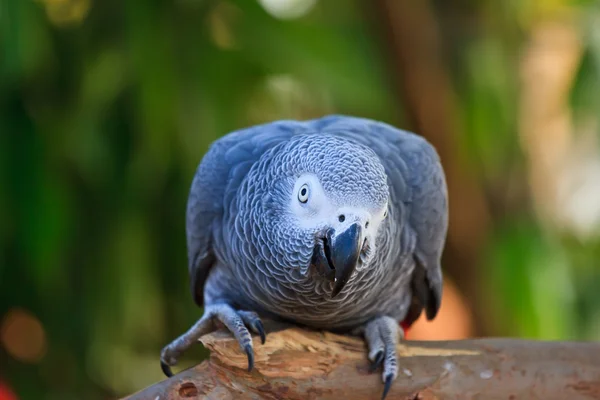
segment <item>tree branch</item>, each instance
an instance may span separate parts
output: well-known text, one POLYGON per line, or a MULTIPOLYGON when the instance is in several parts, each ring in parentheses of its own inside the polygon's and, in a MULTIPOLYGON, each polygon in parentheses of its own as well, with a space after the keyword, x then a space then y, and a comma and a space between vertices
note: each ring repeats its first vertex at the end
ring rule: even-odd
MULTIPOLYGON (((220 331, 202 337, 201 341, 211 352, 211 358, 198 365, 130 396, 126 400, 159 400, 191 398, 230 399, 380 399, 383 388, 380 371, 369 374, 365 344, 361 339, 269 323, 266 345, 254 338, 255 369, 248 374, 246 356, 228 332, 220 331)), ((388 399, 459 399, 479 398, 508 399, 535 398, 548 400, 581 399, 600 399, 600 343, 548 342, 507 339, 480 339, 473 340, 438 342, 407 341, 398 346, 400 373, 389 394, 388 399)))

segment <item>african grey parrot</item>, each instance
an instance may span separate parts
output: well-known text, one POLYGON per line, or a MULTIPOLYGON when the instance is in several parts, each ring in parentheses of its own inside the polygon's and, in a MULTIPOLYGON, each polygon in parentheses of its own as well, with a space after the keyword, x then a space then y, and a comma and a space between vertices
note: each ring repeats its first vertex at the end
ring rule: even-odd
POLYGON ((383 364, 384 398, 398 373, 396 345, 404 334, 402 326, 409 326, 425 310, 427 319, 434 319, 440 306, 442 287, 441 257, 448 226, 447 193, 444 173, 435 149, 422 137, 370 119, 333 115, 308 121, 279 121, 232 132, 214 142, 200 163, 192 183, 187 206, 186 227, 191 290, 197 304, 204 307, 204 315, 192 328, 163 349, 161 356, 162 369, 168 377, 179 356, 201 336, 215 329, 214 320, 220 320, 233 334, 248 357, 248 369, 252 370, 254 355, 250 331, 259 334, 264 344, 265 332, 259 316, 288 321, 314 328, 363 336, 368 344, 368 357, 375 369, 383 364))

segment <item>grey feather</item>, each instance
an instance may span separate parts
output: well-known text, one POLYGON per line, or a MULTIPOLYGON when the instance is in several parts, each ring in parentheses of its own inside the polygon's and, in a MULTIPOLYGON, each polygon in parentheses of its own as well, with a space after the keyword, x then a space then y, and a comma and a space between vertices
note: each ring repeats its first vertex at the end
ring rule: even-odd
POLYGON ((279 317, 315 327, 344 330, 358 326, 378 315, 387 315, 399 321, 407 317, 414 319, 424 307, 429 318, 433 318, 439 307, 442 283, 440 259, 447 229, 447 197, 443 172, 435 149, 421 137, 376 121, 342 116, 332 116, 306 122, 280 121, 234 132, 216 141, 200 163, 190 191, 187 213, 188 258, 192 292, 198 304, 226 301, 271 317, 279 317), (317 173, 327 191, 349 201, 380 204, 389 193, 389 216, 383 223, 377 238, 377 249, 368 265, 357 271, 339 297, 330 299, 328 283, 311 279, 307 271, 312 249, 304 245, 314 239, 286 222, 284 202, 294 178, 305 169, 317 173), (349 172, 341 171, 340 165, 348 167, 349 172), (310 161, 302 157, 310 153, 310 161))
MULTIPOLYGON (((324 118, 320 121, 321 130, 351 138, 372 148, 381 159, 388 176, 392 202, 399 209, 404 210, 409 217, 409 225, 404 226, 406 236, 415 235, 416 245, 414 255, 417 262, 413 275, 412 288, 418 302, 407 322, 411 324, 420 315, 421 307, 425 307, 427 319, 434 319, 440 306, 442 291, 441 257, 447 233, 448 223, 447 187, 443 170, 439 157, 433 146, 423 138, 410 132, 402 131, 387 124, 358 118, 333 116, 324 118)), ((405 239, 399 243, 410 242, 405 239)))
POLYGON ((290 138, 293 133, 293 123, 269 124, 269 130, 263 130, 260 126, 234 132, 216 141, 212 144, 200 163, 192 182, 187 204, 186 221, 186 232, 188 252, 188 265, 192 295, 199 306, 203 305, 204 284, 212 267, 216 261, 213 243, 215 233, 220 231, 226 205, 231 203, 241 182, 250 168, 266 150, 290 138))

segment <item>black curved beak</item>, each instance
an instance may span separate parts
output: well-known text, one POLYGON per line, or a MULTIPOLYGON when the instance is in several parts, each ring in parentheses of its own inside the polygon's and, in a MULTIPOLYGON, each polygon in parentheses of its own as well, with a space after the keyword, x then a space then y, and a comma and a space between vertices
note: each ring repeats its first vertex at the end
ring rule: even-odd
POLYGON ((355 269, 358 262, 362 245, 362 229, 360 225, 356 223, 353 224, 344 231, 339 233, 333 230, 327 231, 327 240, 329 247, 326 251, 328 258, 335 270, 334 281, 334 286, 331 294, 332 298, 339 294, 350 278, 355 269))

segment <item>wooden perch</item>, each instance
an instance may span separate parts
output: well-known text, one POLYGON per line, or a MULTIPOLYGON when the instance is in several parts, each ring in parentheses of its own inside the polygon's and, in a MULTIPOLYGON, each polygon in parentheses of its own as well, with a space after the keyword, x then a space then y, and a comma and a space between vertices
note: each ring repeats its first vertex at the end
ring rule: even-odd
MULTIPOLYGON (((198 365, 130 396, 126 400, 158 400, 195 398, 228 399, 380 399, 383 388, 381 372, 369 373, 365 344, 361 339, 322 332, 310 331, 270 323, 266 325, 268 332, 266 344, 261 346, 259 338, 254 338, 255 368, 251 373, 247 373, 247 358, 229 332, 219 331, 202 337, 201 341, 211 352, 211 358, 198 365)), ((507 339, 479 339, 475 340, 431 342, 408 341, 398 346, 400 372, 387 398, 392 399, 538 399, 551 400, 600 399, 600 343, 548 342, 507 339)))

